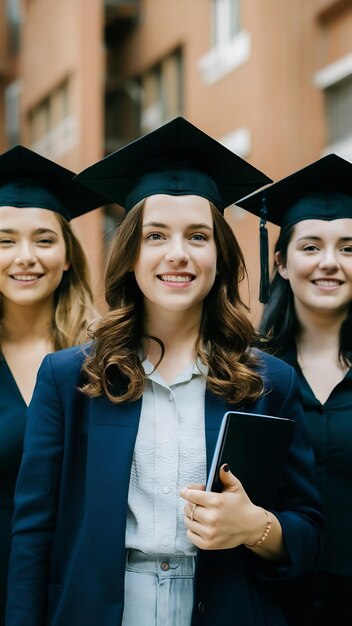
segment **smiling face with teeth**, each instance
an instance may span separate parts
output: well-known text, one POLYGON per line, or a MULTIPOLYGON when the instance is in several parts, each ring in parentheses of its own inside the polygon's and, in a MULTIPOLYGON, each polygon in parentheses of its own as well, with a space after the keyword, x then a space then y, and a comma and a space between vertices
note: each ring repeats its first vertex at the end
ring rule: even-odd
POLYGON ((162 309, 177 312, 193 311, 200 319, 203 301, 213 286, 216 275, 217 252, 215 243, 213 221, 209 201, 199 196, 174 196, 161 194, 148 197, 145 202, 143 214, 142 235, 139 254, 134 266, 135 277, 138 285, 143 294, 147 312, 152 313, 162 309))
POLYGON ((54 292, 62 280, 63 272, 68 269, 69 265, 66 260, 66 249, 61 226, 56 215, 53 211, 40 208, 23 208, 0 206, 0 293, 2 294, 4 307, 13 303, 19 305, 32 305, 41 304, 45 301, 52 302, 54 292))
POLYGON ((296 312, 299 318, 305 309, 316 310, 321 314, 325 311, 330 314, 335 312, 339 316, 346 316, 352 299, 352 219, 348 218, 329 220, 303 220, 295 225, 287 248, 286 259, 282 258, 281 253, 276 253, 276 259, 280 276, 289 281, 293 293, 296 312))

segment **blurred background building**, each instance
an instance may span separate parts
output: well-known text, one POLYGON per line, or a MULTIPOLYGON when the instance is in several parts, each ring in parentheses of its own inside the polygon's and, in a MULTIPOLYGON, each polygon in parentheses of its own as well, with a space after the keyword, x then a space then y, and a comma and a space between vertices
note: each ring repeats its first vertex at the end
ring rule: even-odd
MULTIPOLYGON (((180 113, 276 180, 332 151, 352 161, 352 0, 59 0, 0 0, 0 151, 20 142, 76 172, 180 113)), ((102 304, 102 277, 106 246, 118 213, 116 209, 108 207, 80 219, 75 227, 89 255, 96 293, 102 304)), ((250 293, 246 292, 256 319, 259 313, 258 301, 259 247, 258 220, 236 207, 227 210, 226 216, 237 235, 246 257, 250 282, 250 293)), ((271 248, 278 233, 274 226, 271 230, 271 248)))

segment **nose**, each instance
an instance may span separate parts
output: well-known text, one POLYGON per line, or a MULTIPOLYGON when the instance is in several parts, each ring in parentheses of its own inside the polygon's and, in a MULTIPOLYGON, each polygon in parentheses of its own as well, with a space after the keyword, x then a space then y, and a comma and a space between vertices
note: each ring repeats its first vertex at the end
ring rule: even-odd
POLYGON ((168 250, 165 257, 167 261, 175 264, 179 264, 184 265, 189 261, 189 255, 187 249, 186 244, 182 239, 178 237, 170 240, 168 250))
POLYGON ((29 266, 35 264, 36 260, 36 256, 34 248, 31 242, 24 240, 20 242, 17 250, 16 261, 17 264, 23 266, 29 266))
POLYGON ((331 247, 326 247, 323 251, 321 259, 319 264, 320 268, 331 272, 336 271, 339 267, 339 262, 336 253, 335 249, 331 247))

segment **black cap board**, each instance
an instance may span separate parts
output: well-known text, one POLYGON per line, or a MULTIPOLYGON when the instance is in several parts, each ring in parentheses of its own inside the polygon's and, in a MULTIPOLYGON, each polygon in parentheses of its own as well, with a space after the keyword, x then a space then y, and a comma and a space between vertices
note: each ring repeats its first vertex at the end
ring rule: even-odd
POLYGON ((57 212, 69 220, 84 214, 108 202, 106 198, 93 191, 89 191, 73 180, 75 173, 23 146, 18 145, 0 155, 0 206, 12 206, 20 208, 27 208, 32 207, 48 209, 57 212))
POLYGON ((231 203, 272 181, 267 176, 182 117, 177 117, 155 130, 132 142, 84 170, 75 179, 90 189, 103 194, 113 201, 124 207, 127 213, 139 201, 153 194, 182 195, 200 195, 214 203, 221 212, 231 203))
MULTIPOLYGON (((260 191, 240 200, 236 204, 261 218, 260 227, 261 237, 265 237, 266 228, 264 222, 269 221, 286 229, 301 221, 309 219, 326 220, 331 220, 348 217, 352 219, 352 163, 334 154, 330 154, 303 168, 260 191)), ((268 259, 264 244, 261 250, 261 285, 260 302, 267 302, 269 294, 268 259)))

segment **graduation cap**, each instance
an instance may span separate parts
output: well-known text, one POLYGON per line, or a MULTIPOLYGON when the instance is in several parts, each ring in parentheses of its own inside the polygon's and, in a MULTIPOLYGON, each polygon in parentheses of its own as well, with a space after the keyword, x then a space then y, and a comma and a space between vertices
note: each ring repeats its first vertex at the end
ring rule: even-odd
POLYGON ((107 199, 93 191, 89 191, 73 180, 75 173, 67 169, 23 146, 18 145, 0 155, 0 206, 12 206, 22 208, 31 207, 42 208, 54 211, 60 214, 68 220, 79 216, 107 203, 107 199))
POLYGON ((267 220, 281 227, 281 230, 289 228, 301 221, 309 219, 326 220, 332 220, 342 218, 352 218, 352 164, 335 154, 330 154, 260 191, 237 202, 239 206, 260 217, 261 253, 261 266, 260 301, 264 303, 268 301, 270 288, 268 265, 267 231, 265 225, 267 220))
POLYGON ((272 181, 264 174, 182 117, 178 117, 111 154, 77 175, 75 179, 90 189, 103 194, 129 211, 138 201, 155 194, 180 195, 199 195, 214 203, 220 212, 240 198, 272 181))

